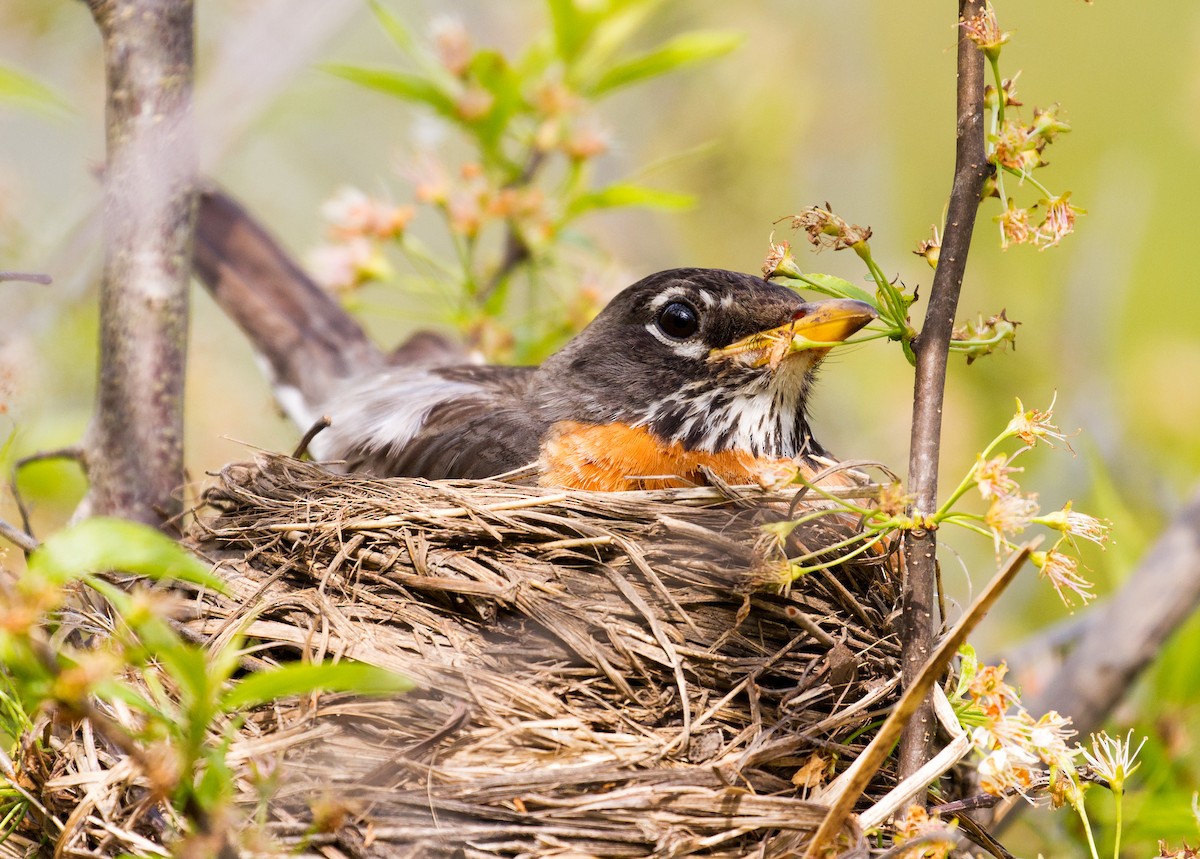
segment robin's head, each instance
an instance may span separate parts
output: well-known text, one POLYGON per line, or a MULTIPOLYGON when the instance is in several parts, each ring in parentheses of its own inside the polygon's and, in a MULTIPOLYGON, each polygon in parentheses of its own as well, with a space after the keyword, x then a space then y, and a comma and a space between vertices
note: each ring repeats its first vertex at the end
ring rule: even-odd
POLYGON ((747 275, 722 270, 678 269, 655 274, 620 292, 581 334, 543 364, 535 396, 540 412, 551 421, 619 422, 648 427, 666 441, 680 441, 686 449, 716 452, 737 448, 762 456, 785 457, 819 450, 811 440, 804 415, 805 399, 815 369, 830 347, 850 336, 875 317, 873 309, 861 302, 845 300, 806 302, 790 289, 747 275))

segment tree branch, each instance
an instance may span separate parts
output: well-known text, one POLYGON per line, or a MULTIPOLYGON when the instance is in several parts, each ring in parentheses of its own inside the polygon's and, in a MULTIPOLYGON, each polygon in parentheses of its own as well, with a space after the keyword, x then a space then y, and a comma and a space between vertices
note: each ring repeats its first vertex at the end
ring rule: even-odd
MULTIPOLYGON (((957 59, 957 134, 956 163, 939 260, 933 281, 923 328, 913 344, 917 359, 909 470, 909 486, 916 516, 935 512, 943 402, 948 351, 982 186, 988 171, 984 135, 984 69, 982 53, 960 28, 957 59)), ((903 654, 902 677, 905 687, 911 685, 931 653, 935 627, 936 534, 931 530, 915 530, 906 535, 904 546, 906 579, 902 623, 903 654)), ((934 724, 931 703, 927 701, 906 728, 901 741, 899 766, 901 779, 912 774, 928 759, 934 724)), ((983 6, 982 0, 959 0, 959 22, 979 14, 983 6)))
POLYGON ((193 10, 191 0, 86 0, 103 40, 107 94, 106 117, 107 162, 104 175, 105 229, 101 298, 100 366, 96 408, 86 444, 91 486, 84 507, 86 512, 118 516, 160 526, 182 510, 177 491, 183 482, 183 399, 191 248, 195 211, 196 174, 192 112, 193 48, 193 10))

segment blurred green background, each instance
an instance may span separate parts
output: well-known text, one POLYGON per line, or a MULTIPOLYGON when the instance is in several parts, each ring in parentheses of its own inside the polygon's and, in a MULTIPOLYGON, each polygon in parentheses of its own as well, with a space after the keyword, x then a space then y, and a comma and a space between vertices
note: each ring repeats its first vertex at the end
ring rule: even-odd
MULTIPOLYGON (((1057 393, 1056 415, 1078 454, 1038 450, 1028 457, 1021 483, 1051 509, 1066 501, 1114 522, 1113 546, 1085 556, 1102 594, 1123 578, 1193 484, 1200 462, 1200 292, 1190 263, 1200 171, 1200 4, 1176 0, 1148 4, 1070 0, 997 0, 1001 24, 1015 33, 1002 58, 1006 76, 1023 69, 1017 88, 1028 118, 1034 107, 1059 102, 1074 130, 1051 147, 1042 179, 1089 212, 1060 247, 1043 253, 1024 246, 1001 251, 993 223, 997 201, 983 206, 961 305, 963 316, 1000 310, 1022 322, 1016 351, 975 362, 953 361, 945 417, 943 480, 949 489, 1013 412, 1014 397, 1044 408, 1057 393)), ((725 57, 617 95, 599 110, 613 147, 600 162, 600 177, 638 174, 647 184, 697 195, 696 207, 682 213, 618 212, 592 217, 584 227, 614 254, 614 285, 666 267, 696 265, 758 271, 778 218, 825 200, 849 220, 873 226, 872 248, 883 269, 926 292, 932 271, 910 251, 941 217, 953 167, 954 3, 768 0, 750 5, 700 0, 664 3, 639 43, 698 27, 730 28, 745 35, 741 48, 725 57)), ((48 272, 54 286, 0 283, 0 439, 15 431, 8 459, 77 442, 87 427, 95 372, 99 185, 94 175, 103 159, 103 80, 98 38, 84 4, 63 0, 9 0, 0 6, 0 64, 49 86, 58 98, 0 101, 0 268, 48 272)), ((322 72, 320 63, 395 63, 396 53, 360 0, 283 3, 260 0, 203 0, 198 5, 198 120, 203 167, 269 225, 299 256, 321 240, 320 203, 343 183, 405 199, 397 163, 442 132, 422 113, 322 72)), ((298 434, 277 413, 245 342, 197 288, 190 348, 187 454, 192 481, 257 447, 290 450, 298 434)), ((873 343, 830 358, 812 408, 819 439, 842 457, 878 459, 906 471, 912 375, 898 350, 873 343)), ((1155 797, 1142 839, 1198 835, 1187 804, 1195 774, 1200 632, 1193 623, 1161 658, 1158 671, 1119 719, 1155 736, 1155 797)), ((390 5, 421 35, 439 15, 458 16, 477 43, 515 51, 547 23, 543 4, 530 0, 396 0, 390 5)), ((1066 615, 1048 586, 1031 575, 1008 594, 979 637, 982 652, 993 652, 1066 615)), ((82 493, 83 481, 73 464, 49 463, 26 469, 21 484, 43 532, 65 521, 82 493)), ((411 329, 444 323, 444 308, 368 290, 359 302, 372 331, 389 344, 411 329)), ((948 588, 962 599, 970 593, 963 564, 981 586, 991 568, 991 548, 955 534, 943 560, 948 588)), ((859 281, 858 259, 828 252, 814 258, 797 245, 802 266, 859 281)), ((0 515, 15 516, 6 497, 0 515)))

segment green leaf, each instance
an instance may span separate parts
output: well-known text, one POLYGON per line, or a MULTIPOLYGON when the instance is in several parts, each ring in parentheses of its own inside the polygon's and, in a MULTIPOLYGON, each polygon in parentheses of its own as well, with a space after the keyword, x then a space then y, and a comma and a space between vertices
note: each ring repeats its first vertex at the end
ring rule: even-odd
POLYGON ((368 695, 386 694, 406 691, 414 686, 412 682, 388 670, 362 663, 345 662, 314 664, 290 664, 272 670, 250 675, 241 680, 221 698, 220 709, 225 712, 233 712, 285 697, 310 693, 318 690, 352 692, 368 695))
POLYGON ((225 585, 210 573, 207 566, 165 535, 146 525, 111 518, 95 517, 69 527, 51 536, 30 556, 29 570, 62 584, 105 570, 119 570, 155 579, 190 582, 225 594, 225 585))
POLYGON ((11 102, 42 111, 63 115, 71 113, 70 105, 52 89, 29 76, 6 67, 0 66, 0 102, 11 102))
POLYGON ((877 298, 863 289, 850 282, 838 277, 826 274, 805 272, 802 280, 803 284, 814 291, 833 297, 855 299, 869 304, 878 311, 879 305, 877 298))
POLYGON ((622 207, 635 207, 674 210, 687 208, 694 204, 695 198, 690 195, 668 192, 628 183, 617 183, 596 191, 586 193, 577 197, 569 204, 567 212, 568 218, 573 218, 590 211, 622 207))
POLYGON ((639 0, 639 2, 628 3, 622 8, 610 10, 593 27, 583 48, 568 71, 568 82, 578 87, 581 81, 593 80, 611 66, 613 54, 627 44, 655 8, 661 4, 661 0, 639 0))
POLYGON ((365 87, 408 101, 425 104, 444 116, 457 120, 456 102, 453 95, 428 78, 418 74, 391 69, 370 68, 350 65, 333 64, 322 67, 330 73, 365 87))
POLYGON ((667 73, 687 65, 711 59, 730 52, 741 43, 742 35, 726 31, 695 31, 681 35, 653 50, 618 63, 612 66, 586 90, 591 96, 599 96, 640 81, 667 73))
POLYGON ((503 55, 493 51, 479 51, 472 58, 469 69, 471 75, 493 98, 493 102, 487 114, 474 121, 460 120, 462 126, 478 136, 482 146, 494 162, 503 162, 500 144, 512 118, 524 105, 519 79, 503 55))
POLYGON ((372 12, 384 31, 392 42, 406 55, 411 57, 415 55, 416 49, 415 43, 409 30, 400 17, 384 3, 379 0, 368 0, 372 12))
POLYGON ((558 54, 564 62, 569 63, 573 60, 587 39, 589 28, 589 20, 577 9, 574 0, 547 0, 558 54))

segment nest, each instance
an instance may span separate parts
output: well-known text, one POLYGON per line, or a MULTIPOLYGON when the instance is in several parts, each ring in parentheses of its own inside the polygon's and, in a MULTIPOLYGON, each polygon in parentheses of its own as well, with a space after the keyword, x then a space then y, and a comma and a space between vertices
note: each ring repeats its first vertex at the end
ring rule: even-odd
MULTIPOLYGON (((268 801, 265 828, 277 844, 326 856, 483 857, 785 856, 801 849, 841 787, 840 778, 899 695, 898 557, 880 549, 838 560, 858 544, 854 520, 832 510, 790 531, 765 526, 819 511, 828 502, 813 495, 705 488, 615 493, 568 492, 500 482, 429 481, 332 474, 312 464, 264 454, 254 463, 228 466, 206 494, 190 540, 228 585, 229 596, 199 593, 184 628, 194 638, 217 645, 240 633, 253 645, 247 667, 299 659, 352 659, 396 671, 416 683, 412 692, 384 699, 329 694, 282 702, 249 715, 230 750, 248 805, 258 799, 245 774, 252 767, 281 767, 280 787, 268 801), (798 557, 823 568, 794 579, 789 562, 798 557)), ((104 853, 162 840, 144 812, 117 849, 111 825, 81 825, 80 848, 104 853)), ((879 771, 857 807, 879 821, 898 781, 890 763, 879 771)), ((129 773, 110 782, 127 793, 98 817, 113 821, 139 797, 129 773)), ((64 779, 63 795, 80 799, 83 779, 64 779)), ((866 495, 870 487, 849 487, 843 493, 866 495)))

